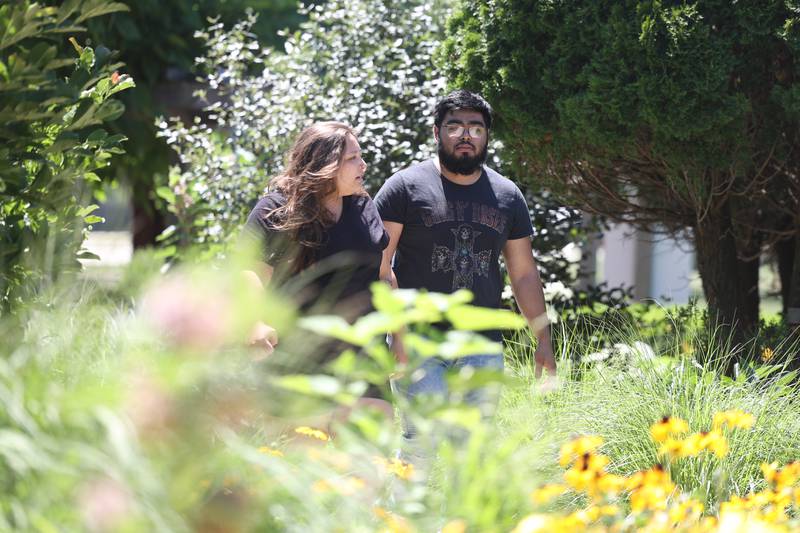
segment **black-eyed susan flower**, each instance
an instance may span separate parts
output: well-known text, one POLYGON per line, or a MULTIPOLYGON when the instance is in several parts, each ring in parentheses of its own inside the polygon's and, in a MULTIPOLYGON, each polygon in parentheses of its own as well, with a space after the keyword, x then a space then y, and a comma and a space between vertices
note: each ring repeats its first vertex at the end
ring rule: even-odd
POLYGON ((443 528, 441 529, 441 533, 465 533, 467 529, 467 521, 460 519, 455 519, 457 520, 452 520, 445 524, 443 528))
POLYGON ((262 446, 258 448, 258 452, 265 455, 269 455, 277 457, 283 457, 284 453, 277 449, 272 448, 268 446, 262 446))
POLYGON ((542 533, 555 530, 553 528, 555 519, 556 518, 548 515, 535 513, 525 516, 512 531, 512 533, 542 533))
POLYGON ((567 486, 560 484, 547 484, 533 491, 531 494, 531 499, 534 504, 538 505, 546 503, 555 498, 563 494, 569 490, 567 486))
POLYGON ((650 429, 651 435, 654 441, 661 443, 671 436, 685 433, 689 431, 688 422, 676 417, 665 416, 658 422, 652 425, 650 429))
POLYGON ((563 467, 567 467, 576 459, 588 453, 595 452, 604 442, 601 436, 582 436, 573 439, 561 446, 560 453, 559 464, 563 467))
POLYGON ((663 441, 657 452, 659 456, 665 456, 671 459, 676 458, 681 458, 686 457, 687 448, 683 439, 677 439, 669 436, 667 439, 663 441))
POLYGON ((385 459, 382 457, 376 456, 374 459, 375 463, 384 468, 386 472, 406 480, 411 479, 415 471, 413 464, 405 462, 397 458, 385 459))
POLYGON ((302 426, 295 428, 294 432, 298 434, 307 436, 323 441, 330 441, 330 436, 324 431, 306 426, 302 426))
POLYGON ((374 514, 383 521, 387 529, 391 533, 411 533, 413 530, 407 520, 401 516, 376 506, 373 509, 374 514))
POLYGON ((612 496, 621 492, 624 488, 627 481, 627 478, 617 475, 607 473, 598 477, 595 484, 596 491, 604 495, 612 496))
POLYGON ((726 426, 731 429, 737 428, 744 429, 749 429, 754 425, 755 419, 753 415, 740 410, 731 410, 720 412, 715 414, 713 420, 713 429, 721 429, 726 426))
POLYGON ((700 444, 703 449, 708 450, 715 454, 717 457, 722 458, 726 456, 729 450, 729 448, 727 440, 721 432, 717 430, 712 430, 712 431, 701 433, 701 437, 700 444))
POLYGON ((702 515, 704 508, 703 504, 693 499, 687 499, 670 508, 668 515, 671 522, 676 523, 687 521, 695 521, 702 515))
POLYGON ((627 487, 631 492, 630 496, 631 510, 638 513, 646 510, 653 511, 662 511, 667 509, 667 501, 669 497, 676 488, 668 473, 666 473, 660 465, 657 465, 648 470, 638 472, 629 478, 627 482, 627 487))

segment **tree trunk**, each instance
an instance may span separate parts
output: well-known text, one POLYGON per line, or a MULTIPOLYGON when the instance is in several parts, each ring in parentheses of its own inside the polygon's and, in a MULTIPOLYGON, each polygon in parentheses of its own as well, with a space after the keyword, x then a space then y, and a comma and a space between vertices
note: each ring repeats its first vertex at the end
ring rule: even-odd
POLYGON ((759 303, 758 280, 759 259, 743 260, 742 256, 750 255, 754 250, 740 250, 732 231, 730 219, 724 211, 715 217, 709 216, 695 229, 695 240, 698 270, 700 274, 712 324, 720 327, 723 334, 730 334, 734 344, 743 344, 758 325, 759 315, 759 303))
MULTIPOLYGON (((133 245, 134 249, 139 249, 156 245, 156 238, 166 227, 164 215, 157 209, 154 203, 148 194, 147 185, 138 184, 143 191, 134 190, 132 198, 133 222, 132 220, 133 245)), ((138 185, 134 184, 134 189, 138 185)))
POLYGON ((787 317, 788 310, 790 306, 791 291, 793 286, 792 279, 795 262, 796 249, 799 243, 796 238, 790 238, 776 242, 773 248, 777 262, 779 276, 781 289, 782 311, 784 317, 787 317))
POLYGON ((800 238, 794 237, 794 259, 791 280, 788 289, 788 301, 786 304, 786 310, 784 315, 786 323, 792 326, 800 326, 800 238))

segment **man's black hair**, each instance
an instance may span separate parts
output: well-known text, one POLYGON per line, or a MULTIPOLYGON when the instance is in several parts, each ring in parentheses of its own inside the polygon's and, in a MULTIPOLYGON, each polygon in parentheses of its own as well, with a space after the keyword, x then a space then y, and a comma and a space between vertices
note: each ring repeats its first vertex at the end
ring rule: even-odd
POLYGON ((434 112, 435 116, 434 123, 437 128, 441 128, 442 123, 446 114, 451 111, 462 110, 473 110, 481 113, 487 128, 491 128, 492 118, 492 109, 488 102, 478 94, 463 89, 459 89, 450 93, 437 103, 434 112))

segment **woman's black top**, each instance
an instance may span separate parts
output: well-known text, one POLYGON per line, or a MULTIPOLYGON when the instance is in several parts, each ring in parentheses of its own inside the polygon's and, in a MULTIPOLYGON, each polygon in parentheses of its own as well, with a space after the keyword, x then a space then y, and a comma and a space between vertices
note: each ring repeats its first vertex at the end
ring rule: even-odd
POLYGON ((285 197, 280 192, 271 192, 261 199, 251 212, 245 226, 245 234, 258 239, 262 260, 274 268, 272 282, 296 301, 302 312, 337 313, 351 320, 372 310, 369 285, 379 279, 379 271, 383 249, 387 246, 389 239, 373 201, 367 196, 354 195, 343 197, 343 205, 340 219, 324 231, 321 245, 313 250, 312 264, 299 273, 293 272, 291 259, 297 255, 298 245, 287 232, 276 229, 274 217, 268 216, 271 212, 285 204, 285 197))

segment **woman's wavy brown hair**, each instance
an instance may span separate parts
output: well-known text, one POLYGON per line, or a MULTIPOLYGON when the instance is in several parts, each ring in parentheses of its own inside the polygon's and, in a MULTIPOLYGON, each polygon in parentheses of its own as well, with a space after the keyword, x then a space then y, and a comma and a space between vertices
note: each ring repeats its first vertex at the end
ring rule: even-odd
POLYGON ((271 188, 280 192, 286 199, 285 205, 264 214, 276 231, 287 231, 299 248, 293 259, 292 270, 296 273, 308 267, 314 260, 315 250, 324 244, 324 230, 336 222, 322 202, 336 191, 336 177, 343 158, 347 136, 358 137, 353 129, 344 123, 330 121, 315 123, 301 132, 288 153, 284 172, 272 180, 271 188))

